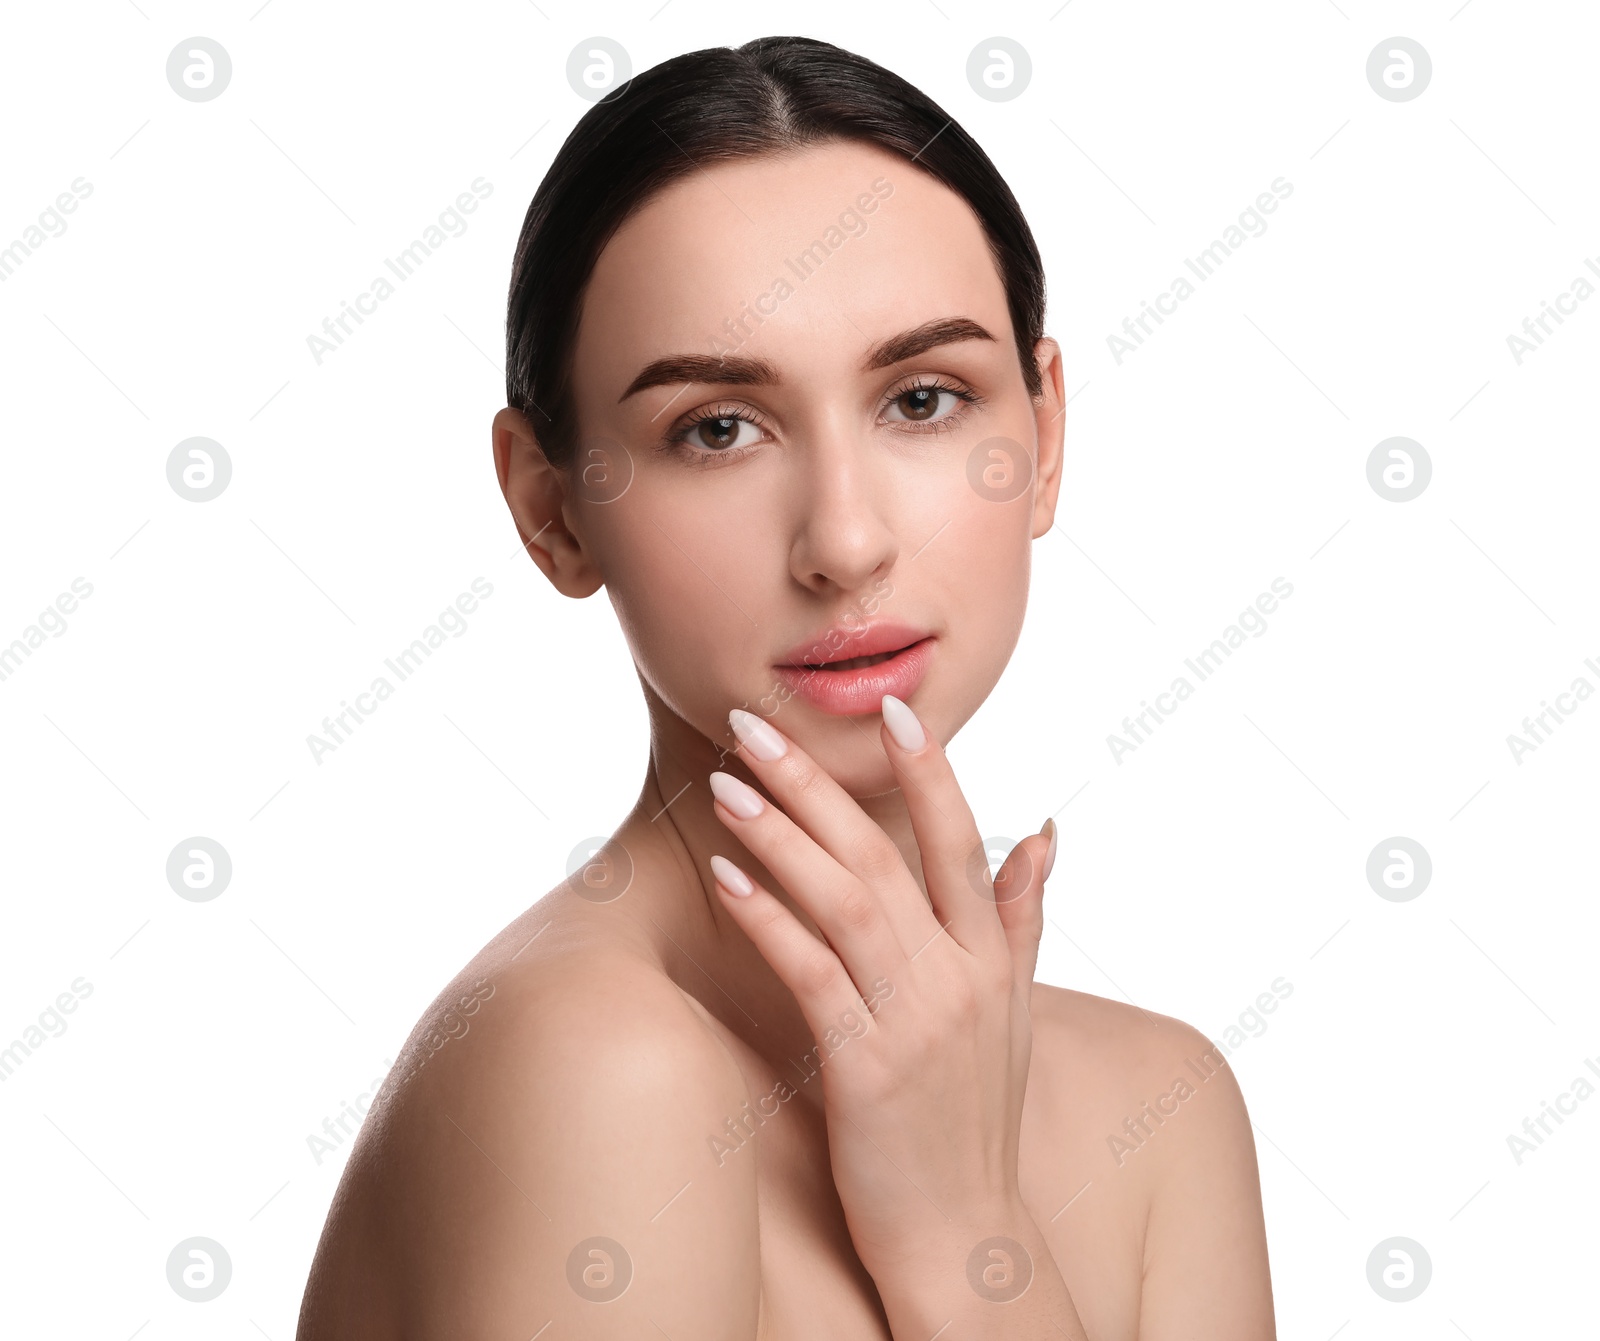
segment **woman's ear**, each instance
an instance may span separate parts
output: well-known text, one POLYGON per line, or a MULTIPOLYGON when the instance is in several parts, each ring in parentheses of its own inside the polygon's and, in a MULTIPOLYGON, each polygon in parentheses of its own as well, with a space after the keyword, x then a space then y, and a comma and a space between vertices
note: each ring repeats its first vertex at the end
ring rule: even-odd
POLYGON ((603 579, 579 537, 569 527, 566 506, 568 489, 565 477, 548 462, 525 415, 508 406, 495 415, 492 426, 493 452, 498 479, 525 549, 556 589, 573 599, 587 597, 603 585, 603 579))
POLYGON ((1034 509, 1032 537, 1036 539, 1045 534, 1053 524, 1062 475, 1064 451, 1064 370, 1059 344, 1047 335, 1037 343, 1035 353, 1042 380, 1042 395, 1035 403, 1038 481, 1034 509))

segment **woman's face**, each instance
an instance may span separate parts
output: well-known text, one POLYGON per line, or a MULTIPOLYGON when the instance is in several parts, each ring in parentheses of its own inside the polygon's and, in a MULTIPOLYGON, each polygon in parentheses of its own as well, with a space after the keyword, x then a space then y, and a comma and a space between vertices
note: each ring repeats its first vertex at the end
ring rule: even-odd
POLYGON ((1032 541, 1052 524, 1061 453, 1061 372, 1055 341, 1040 342, 1045 398, 1035 404, 1026 391, 1000 278, 976 217, 962 199, 907 162, 866 145, 833 142, 782 156, 743 159, 695 171, 651 200, 605 247, 586 291, 574 355, 574 394, 581 434, 562 517, 608 590, 643 678, 669 710, 714 742, 729 743, 728 710, 742 705, 777 722, 857 797, 893 787, 874 716, 883 691, 908 699, 931 731, 947 742, 994 687, 1017 640, 1025 609, 1032 541), (871 645, 856 633, 884 626, 887 647, 929 639, 877 673, 782 669, 846 658, 871 645))

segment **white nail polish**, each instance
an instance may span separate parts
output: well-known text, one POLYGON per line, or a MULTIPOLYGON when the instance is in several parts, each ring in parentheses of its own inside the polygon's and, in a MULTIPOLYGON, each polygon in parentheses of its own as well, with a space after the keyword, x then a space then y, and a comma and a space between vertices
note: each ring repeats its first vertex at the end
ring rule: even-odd
POLYGON ((902 750, 913 753, 922 749, 926 742, 925 732, 910 706, 893 695, 884 695, 881 704, 881 713, 892 737, 902 750))
POLYGON ((730 710, 729 717, 730 725, 737 738, 760 761, 772 761, 783 756, 786 751, 786 744, 782 736, 772 727, 755 714, 738 708, 730 710))
POLYGON ((747 875, 729 860, 719 855, 711 855, 710 864, 716 879, 731 893, 739 897, 747 897, 754 893, 754 885, 747 875))
POLYGON ((710 773, 710 785, 716 799, 738 818, 745 819, 753 818, 761 813, 763 805, 760 795, 742 781, 730 774, 719 771, 710 773))

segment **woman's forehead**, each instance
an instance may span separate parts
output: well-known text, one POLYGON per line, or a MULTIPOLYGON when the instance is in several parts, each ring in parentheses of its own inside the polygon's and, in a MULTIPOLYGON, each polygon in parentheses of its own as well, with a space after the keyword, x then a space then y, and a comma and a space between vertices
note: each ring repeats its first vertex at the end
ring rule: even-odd
POLYGON ((667 353, 761 352, 778 363, 790 356, 815 357, 821 344, 842 360, 884 335, 958 312, 992 328, 1006 324, 1005 292, 980 224, 965 200, 913 165, 873 146, 833 141, 796 152, 729 161, 687 175, 654 197, 617 232, 598 260, 584 299, 575 373, 597 391, 630 379, 640 364, 667 353))

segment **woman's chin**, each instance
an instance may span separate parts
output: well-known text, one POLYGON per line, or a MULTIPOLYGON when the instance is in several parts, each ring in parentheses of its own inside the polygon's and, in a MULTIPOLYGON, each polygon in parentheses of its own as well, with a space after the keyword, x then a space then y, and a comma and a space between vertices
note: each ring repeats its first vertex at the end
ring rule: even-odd
POLYGON ((824 718, 827 725, 821 731, 800 729, 796 722, 780 723, 781 728, 791 733, 796 743, 854 799, 862 801, 898 791, 899 784, 882 745, 877 719, 824 718))

